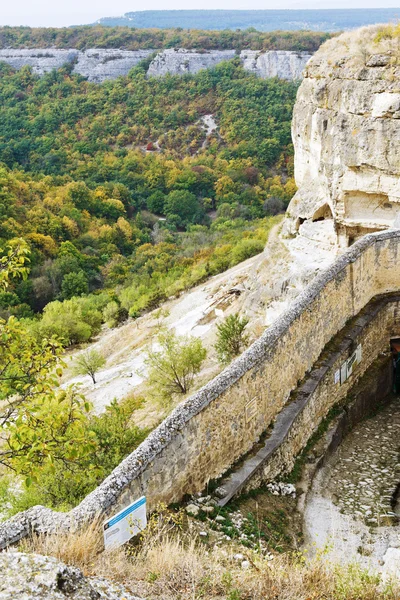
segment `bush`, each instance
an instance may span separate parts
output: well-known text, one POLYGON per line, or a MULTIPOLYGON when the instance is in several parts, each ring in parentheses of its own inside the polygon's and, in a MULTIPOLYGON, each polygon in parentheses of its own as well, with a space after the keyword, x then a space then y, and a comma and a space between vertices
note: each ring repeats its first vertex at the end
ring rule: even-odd
POLYGON ((219 361, 223 364, 229 363, 235 356, 239 355, 248 344, 249 338, 245 333, 245 329, 249 321, 246 317, 241 318, 237 312, 236 314, 228 316, 221 324, 217 325, 218 332, 217 337, 218 337, 217 342, 215 345, 219 361))
POLYGON ((232 256, 232 265, 233 265, 248 259, 257 254, 263 252, 265 245, 263 241, 254 239, 244 239, 233 249, 232 256))
MULTIPOLYGON (((8 486, 7 498, 11 504, 10 515, 35 505, 44 505, 53 508, 67 510, 76 505, 89 493, 129 454, 147 437, 148 430, 139 428, 131 422, 134 411, 141 407, 143 403, 142 398, 130 398, 119 403, 115 400, 108 406, 102 415, 88 415, 86 421, 86 437, 92 441, 92 449, 80 463, 80 469, 71 469, 66 465, 58 462, 50 468, 44 468, 40 474, 40 478, 28 487, 23 487, 22 493, 12 493, 12 485, 8 486)), ((0 499, 3 490, 0 488, 0 499)))
POLYGON ((171 330, 160 334, 157 341, 161 349, 159 350, 149 349, 146 364, 149 368, 148 381, 150 385, 162 398, 170 400, 176 394, 186 394, 192 387, 195 375, 198 374, 205 359, 207 352, 200 339, 194 337, 176 336, 171 330))
POLYGON ((100 331, 102 320, 102 313, 93 306, 96 304, 94 298, 80 298, 74 297, 63 302, 57 301, 51 302, 45 307, 41 321, 33 327, 41 337, 50 337, 55 335, 62 340, 65 345, 76 344, 89 341, 92 336, 96 334, 100 331))

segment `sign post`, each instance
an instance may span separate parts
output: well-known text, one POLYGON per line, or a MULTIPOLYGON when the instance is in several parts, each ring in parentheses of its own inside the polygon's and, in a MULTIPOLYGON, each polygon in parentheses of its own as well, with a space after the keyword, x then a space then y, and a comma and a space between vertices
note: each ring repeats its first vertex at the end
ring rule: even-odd
POLYGON ((147 523, 146 504, 146 498, 143 496, 103 523, 103 532, 105 549, 115 548, 121 546, 146 527, 147 523))

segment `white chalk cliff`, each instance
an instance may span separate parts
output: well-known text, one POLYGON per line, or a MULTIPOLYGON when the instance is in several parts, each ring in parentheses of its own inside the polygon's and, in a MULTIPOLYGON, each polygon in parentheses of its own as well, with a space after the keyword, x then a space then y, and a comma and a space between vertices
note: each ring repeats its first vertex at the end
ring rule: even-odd
MULTIPOLYGON (((183 49, 171 49, 156 51, 151 49, 134 51, 113 49, 100 49, 96 48, 83 51, 79 51, 75 49, 56 49, 52 48, 38 49, 10 49, 0 49, 0 62, 4 62, 17 69, 29 65, 35 73, 41 75, 54 69, 58 69, 67 63, 74 63, 73 72, 88 78, 90 81, 98 83, 125 75, 142 60, 156 53, 148 69, 148 76, 163 76, 167 74, 180 75, 188 73, 194 74, 203 69, 211 68, 224 61, 234 58, 236 54, 235 49, 203 51, 183 49)), ((262 78, 278 77, 283 79, 294 80, 301 79, 301 73, 311 55, 304 52, 276 51, 261 52, 248 50, 241 52, 240 58, 244 68, 262 78)))
POLYGON ((377 41, 378 25, 344 34, 325 43, 308 62, 298 94, 293 117, 292 133, 295 150, 295 175, 298 191, 290 204, 284 230, 285 235, 299 234, 310 239, 320 239, 325 245, 330 243, 345 247, 364 234, 393 227, 400 227, 400 69, 395 49, 395 43, 388 40, 377 41))

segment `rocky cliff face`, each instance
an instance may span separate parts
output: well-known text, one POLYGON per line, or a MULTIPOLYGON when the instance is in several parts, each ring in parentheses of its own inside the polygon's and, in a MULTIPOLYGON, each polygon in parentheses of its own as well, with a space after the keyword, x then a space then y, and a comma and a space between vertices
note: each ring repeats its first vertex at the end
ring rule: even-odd
POLYGON ((81 52, 75 49, 63 50, 50 48, 37 50, 19 49, 0 49, 0 60, 17 69, 27 65, 31 66, 34 72, 41 75, 54 69, 58 69, 67 63, 75 63, 73 71, 97 83, 110 79, 114 79, 122 75, 127 75, 130 70, 142 60, 152 54, 154 50, 145 50, 131 51, 107 49, 91 49, 81 52))
MULTIPOLYGON (((142 50, 134 51, 107 49, 90 49, 81 52, 75 49, 63 50, 49 48, 36 50, 26 49, 0 49, 0 60, 9 64, 18 70, 26 65, 31 66, 34 72, 40 75, 62 66, 66 63, 74 63, 73 71, 97 83, 123 75, 127 75, 130 70, 142 60, 153 54, 155 50, 142 50)), ((152 61, 148 70, 148 76, 163 76, 167 74, 182 75, 188 73, 196 73, 203 69, 211 68, 223 61, 232 59, 235 55, 235 50, 214 50, 205 52, 183 49, 168 49, 159 52, 152 61)), ((290 80, 296 80, 301 79, 301 73, 311 55, 307 53, 283 51, 271 51, 264 53, 253 51, 242 51, 240 58, 245 69, 254 73, 261 78, 277 77, 290 80)))
POLYGON ((395 53, 389 42, 376 42, 378 27, 374 26, 342 35, 325 43, 310 60, 305 70, 305 77, 299 89, 293 117, 292 135, 295 148, 295 177, 299 190, 289 206, 289 215, 284 230, 290 234, 300 233, 307 237, 320 237, 323 242, 330 241, 344 247, 366 233, 400 226, 400 71, 395 53))
POLYGON ((168 49, 158 53, 150 65, 148 71, 148 76, 163 76, 167 74, 175 74, 179 75, 189 73, 196 73, 203 69, 211 68, 221 62, 234 58, 235 54, 234 50, 198 52, 181 48, 179 49, 168 49))
POLYGON ((262 78, 278 77, 282 79, 291 80, 298 80, 302 79, 302 73, 308 61, 312 55, 304 52, 280 51, 270 51, 262 53, 255 51, 247 50, 241 52, 240 57, 243 65, 246 70, 253 72, 258 76, 262 78))

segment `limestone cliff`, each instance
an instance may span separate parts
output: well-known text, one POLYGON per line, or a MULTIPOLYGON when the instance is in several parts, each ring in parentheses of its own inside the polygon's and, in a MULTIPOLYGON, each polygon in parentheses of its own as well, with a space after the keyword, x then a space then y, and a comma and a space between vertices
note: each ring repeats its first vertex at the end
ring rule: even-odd
POLYGON ((196 73, 203 69, 211 68, 223 61, 232 59, 235 55, 235 50, 229 50, 201 52, 181 48, 177 49, 168 49, 158 53, 150 65, 148 71, 148 76, 163 76, 167 74, 177 74, 196 73))
MULTIPOLYGON (((13 49, 0 49, 0 60, 9 64, 14 68, 19 69, 26 65, 31 66, 33 71, 40 75, 63 66, 67 63, 74 63, 73 71, 97 83, 110 79, 114 79, 122 75, 127 75, 131 69, 141 61, 157 51, 151 49, 134 51, 111 49, 90 49, 83 51, 73 49, 63 50, 51 48, 43 49, 13 49)), ((163 76, 167 74, 182 75, 188 73, 196 73, 202 69, 212 68, 223 61, 232 59, 236 54, 235 49, 203 51, 189 50, 181 48, 164 50, 158 52, 150 64, 148 71, 148 76, 163 76)), ((244 68, 262 78, 277 77, 290 80, 300 80, 303 68, 311 55, 304 52, 276 51, 263 52, 253 51, 242 51, 240 57, 244 68)))
POLYGON ((305 70, 305 77, 299 89, 293 117, 292 133, 295 150, 295 174, 298 191, 289 206, 289 215, 284 228, 286 234, 300 233, 306 237, 336 243, 344 247, 366 233, 400 226, 400 72, 394 46, 388 41, 377 42, 378 25, 344 34, 325 43, 309 61, 305 70))
POLYGON ((312 55, 305 52, 283 51, 270 51, 262 53, 250 50, 241 51, 240 58, 245 69, 254 73, 258 76, 262 78, 278 77, 282 79, 291 80, 298 80, 302 79, 302 73, 308 61, 312 55))
POLYGON ((114 79, 122 75, 126 75, 134 66, 154 52, 153 50, 142 50, 132 51, 108 49, 89 49, 81 52, 75 49, 63 50, 51 48, 47 49, 0 49, 0 62, 5 62, 18 70, 26 65, 30 66, 35 73, 41 75, 54 69, 58 69, 67 63, 74 63, 73 72, 88 78, 90 81, 98 83, 110 79, 114 79))

